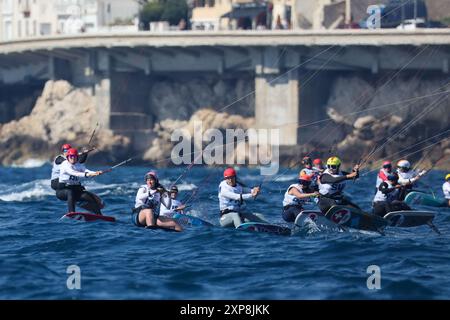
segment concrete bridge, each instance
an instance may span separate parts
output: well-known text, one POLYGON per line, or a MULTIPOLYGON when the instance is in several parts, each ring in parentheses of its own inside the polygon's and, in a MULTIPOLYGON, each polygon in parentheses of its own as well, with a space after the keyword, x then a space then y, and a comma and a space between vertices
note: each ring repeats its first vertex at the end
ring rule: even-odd
MULTIPOLYGON (((255 102, 255 115, 258 127, 267 128, 276 127, 281 128, 281 142, 285 145, 298 144, 297 126, 291 123, 302 121, 304 112, 310 112, 300 99, 302 73, 313 71, 350 71, 374 74, 387 70, 417 70, 424 67, 422 59, 415 59, 418 53, 416 48, 434 48, 433 60, 426 63, 426 70, 449 74, 450 44, 450 29, 427 29, 407 31, 380 29, 375 30, 292 31, 260 31, 206 32, 187 31, 159 33, 143 32, 128 34, 90 34, 73 36, 45 37, 0 43, 0 85, 19 83, 36 79, 65 79, 77 86, 90 88, 103 117, 100 121, 104 126, 121 133, 148 129, 146 125, 146 115, 139 106, 121 106, 114 103, 112 94, 120 79, 131 72, 140 75, 138 80, 127 76, 127 81, 144 81, 154 75, 185 72, 206 73, 215 73, 218 77, 235 72, 249 72, 254 74, 255 102)), ((309 94, 320 95, 320 90, 309 94)), ((139 97, 140 91, 133 92, 139 97)))

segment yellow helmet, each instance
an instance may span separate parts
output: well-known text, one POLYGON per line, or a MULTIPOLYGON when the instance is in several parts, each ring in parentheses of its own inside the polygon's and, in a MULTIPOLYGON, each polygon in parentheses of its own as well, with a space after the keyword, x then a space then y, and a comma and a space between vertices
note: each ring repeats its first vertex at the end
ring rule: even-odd
POLYGON ((445 180, 449 180, 450 178, 450 174, 447 174, 445 178, 445 180))
POLYGON ((341 160, 337 157, 330 157, 327 161, 327 166, 340 166, 341 164, 341 160))

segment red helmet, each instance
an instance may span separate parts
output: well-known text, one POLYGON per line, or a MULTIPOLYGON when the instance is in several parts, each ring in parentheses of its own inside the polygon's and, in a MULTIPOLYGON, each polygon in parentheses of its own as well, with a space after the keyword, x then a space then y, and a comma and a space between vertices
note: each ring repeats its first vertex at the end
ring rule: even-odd
POLYGON ((224 178, 235 177, 236 175, 236 171, 232 168, 228 168, 224 171, 223 176, 224 174, 224 178))
POLYGON ((321 159, 317 158, 318 159, 314 159, 313 164, 316 165, 322 165, 323 164, 321 159))
POLYGON ((312 175, 309 175, 304 172, 303 171, 300 175, 298 182, 302 185, 306 187, 310 186, 312 182, 312 175))
POLYGON ((79 155, 77 149, 73 148, 70 148, 67 152, 67 157, 75 156, 78 157, 79 155))
POLYGON ((62 153, 63 152, 67 151, 73 147, 69 144, 63 144, 61 148, 62 153))
POLYGON ((146 181, 152 177, 157 181, 158 181, 158 177, 156 172, 154 171, 148 171, 150 172, 146 173, 145 177, 145 181, 146 181))
POLYGON ((391 161, 384 161, 382 167, 385 168, 392 168, 392 164, 391 161))

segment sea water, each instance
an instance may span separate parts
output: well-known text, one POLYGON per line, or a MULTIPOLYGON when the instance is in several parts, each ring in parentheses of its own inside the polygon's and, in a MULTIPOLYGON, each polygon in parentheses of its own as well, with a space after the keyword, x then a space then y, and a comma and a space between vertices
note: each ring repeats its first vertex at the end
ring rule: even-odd
MULTIPOLYGON (((101 221, 89 223, 60 218, 67 212, 67 205, 56 198, 49 182, 51 167, 47 164, 35 168, 0 167, 0 299, 348 299, 450 299, 450 210, 446 208, 419 208, 436 211, 435 223, 443 235, 434 234, 427 226, 406 229, 388 228, 385 236, 367 232, 340 232, 318 231, 298 234, 288 237, 219 228, 217 188, 221 180, 222 168, 207 168, 194 166, 179 182, 180 198, 190 197, 197 187, 188 213, 213 223, 216 227, 187 228, 183 233, 166 232, 135 227, 130 220, 136 191, 143 182, 143 177, 150 167, 121 167, 100 177, 87 180, 86 188, 100 196, 107 203, 103 213, 117 218, 116 224, 101 221), (79 273, 79 289, 69 286, 75 265, 79 273), (379 273, 373 274, 373 266, 379 267, 379 273)), ((283 195, 288 185, 296 182, 297 170, 289 170, 275 181, 261 177, 257 169, 240 169, 239 179, 252 187, 264 181, 261 194, 256 201, 248 201, 247 209, 262 214, 272 223, 286 224, 281 217, 283 195)), ((374 194, 375 172, 364 176, 355 183, 348 181, 346 191, 364 210, 369 210, 374 194)), ((442 196, 441 188, 445 172, 434 171, 426 175, 419 189, 442 196)), ((182 167, 158 170, 162 183, 168 186, 186 170, 182 167)))

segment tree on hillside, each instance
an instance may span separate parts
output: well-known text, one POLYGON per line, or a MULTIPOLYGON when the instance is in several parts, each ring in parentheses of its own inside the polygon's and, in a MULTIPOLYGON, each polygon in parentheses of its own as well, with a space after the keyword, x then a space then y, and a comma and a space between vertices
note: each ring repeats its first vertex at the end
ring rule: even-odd
POLYGON ((183 19, 186 21, 188 18, 188 6, 186 0, 153 0, 153 1, 146 3, 142 8, 139 14, 139 18, 144 30, 149 30, 149 23, 155 21, 168 21, 170 25, 176 25, 183 19))
POLYGON ((162 15, 162 20, 169 21, 170 26, 171 25, 176 25, 181 21, 179 20, 183 19, 187 20, 188 7, 186 1, 184 0, 165 0, 164 11, 162 15))

